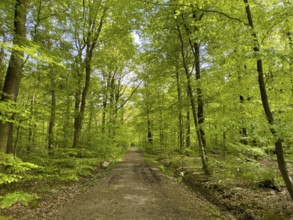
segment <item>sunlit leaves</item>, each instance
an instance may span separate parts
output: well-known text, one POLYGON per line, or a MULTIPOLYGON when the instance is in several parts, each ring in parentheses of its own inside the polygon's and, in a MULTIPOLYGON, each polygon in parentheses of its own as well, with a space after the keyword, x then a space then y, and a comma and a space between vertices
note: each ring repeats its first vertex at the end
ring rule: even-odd
POLYGON ((37 61, 47 63, 45 64, 50 64, 57 65, 63 67, 65 66, 59 61, 60 62, 58 62, 56 57, 48 55, 49 54, 44 53, 44 51, 42 51, 38 45, 32 43, 28 43, 28 45, 27 47, 23 47, 18 45, 13 45, 11 49, 11 47, 9 44, 0 42, 0 48, 3 48, 9 51, 10 49, 24 53, 28 56, 32 58, 37 61))
POLYGON ((40 198, 38 195, 34 194, 27 193, 23 192, 12 192, 14 193, 9 193, 5 195, 0 197, 0 208, 3 209, 11 207, 13 205, 18 202, 23 205, 26 206, 28 206, 30 201, 35 200, 40 198))

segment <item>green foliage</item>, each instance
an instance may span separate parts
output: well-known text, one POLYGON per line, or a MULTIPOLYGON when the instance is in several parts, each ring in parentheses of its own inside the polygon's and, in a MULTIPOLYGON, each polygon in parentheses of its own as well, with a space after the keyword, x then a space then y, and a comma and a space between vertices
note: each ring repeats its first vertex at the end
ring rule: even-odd
POLYGON ((30 113, 25 107, 20 104, 10 100, 6 100, 8 101, 1 101, 0 104, 1 113, 0 116, 0 120, 6 122, 12 122, 23 127, 25 126, 25 124, 20 122, 27 120, 31 117, 30 113), (11 115, 14 115, 17 114, 17 119, 12 119, 11 115))
POLYGON ((24 162, 18 158, 8 154, 0 153, 0 167, 2 167, 4 172, 0 172, 0 185, 14 182, 18 182, 21 179, 27 176, 27 172, 33 169, 38 169, 41 167, 37 165, 32 163, 26 162, 24 162))
POLYGON ((83 148, 78 149, 68 148, 62 148, 53 150, 50 155, 41 155, 37 154, 31 155, 27 159, 34 163, 39 165, 39 169, 36 170, 29 175, 26 179, 29 180, 43 180, 51 182, 65 182, 78 181, 80 177, 92 176, 94 172, 98 168, 106 161, 113 163, 121 158, 125 154, 125 149, 118 147, 106 148, 108 147, 98 148, 100 149, 91 150, 83 148))
POLYGON ((95 158, 93 152, 88 151, 84 149, 73 149, 67 148, 69 149, 60 149, 50 152, 53 154, 49 155, 38 156, 40 155, 34 155, 31 159, 34 163, 38 164, 42 167, 31 175, 31 179, 42 179, 54 181, 55 180, 61 181, 59 182, 78 181, 80 176, 88 176, 92 175, 93 171, 100 165, 102 160, 99 158, 95 158))
POLYGON ((146 163, 148 163, 159 168, 163 173, 167 175, 172 176, 174 175, 174 170, 170 169, 171 168, 164 165, 166 164, 163 164, 160 162, 158 157, 161 157, 162 159, 162 155, 158 156, 157 154, 157 158, 155 155, 151 155, 146 153, 144 155, 146 163))
POLYGON ((276 122, 275 129, 278 137, 289 144, 284 148, 291 162, 293 153, 292 142, 293 121, 292 114, 292 35, 291 6, 273 1, 251 1, 256 32, 259 37, 261 50, 256 53, 253 49, 255 43, 250 30, 245 23, 245 4, 241 1, 197 1, 174 1, 161 5, 140 1, 131 1, 127 4, 117 0, 102 1, 101 8, 106 4, 108 9, 104 25, 93 53, 91 80, 87 98, 80 144, 78 149, 70 148, 74 132, 73 121, 81 94, 84 81, 85 41, 92 43, 93 35, 87 33, 90 23, 98 24, 102 10, 90 1, 83 4, 78 0, 69 2, 59 1, 55 3, 49 1, 31 2, 29 10, 30 38, 33 40, 24 42, 25 47, 12 45, 13 27, 13 8, 7 0, 0 3, 1 12, 0 23, 4 31, 0 31, 0 49, 4 54, 0 62, 0 73, 4 72, 7 62, 8 53, 13 49, 29 56, 23 69, 22 82, 17 103, 13 102, 0 102, 0 121, 14 123, 15 152, 24 160, 0 153, 0 185, 33 180, 41 180, 54 182, 65 182, 76 181, 82 176, 90 176, 104 161, 115 162, 123 156, 131 142, 139 143, 156 160, 161 161, 169 167, 160 166, 162 170, 173 172, 179 167, 185 166, 190 167, 198 166, 198 152, 194 150, 197 144, 188 95, 186 91, 187 83, 184 73, 184 66, 180 51, 181 39, 188 68, 192 75, 191 85, 194 90, 194 99, 197 99, 194 62, 194 50, 191 45, 200 41, 200 60, 202 96, 204 103, 204 122, 201 126, 205 132, 207 143, 207 153, 216 152, 215 156, 208 155, 215 178, 234 181, 243 179, 254 182, 264 179, 276 179, 275 174, 261 165, 263 159, 268 159, 267 152, 272 152, 274 139, 270 132, 270 127, 263 116, 257 80, 256 59, 263 58, 264 70, 269 99, 276 122), (50 115, 53 111, 51 94, 54 90, 56 97, 55 122, 52 137, 53 149, 48 156, 47 144, 50 115), (191 147, 179 151, 179 132, 178 119, 179 113, 182 117, 182 130, 185 146, 187 137, 191 138, 191 147), (141 80, 136 93, 130 94, 138 84, 136 77, 141 80), (247 130, 247 138, 238 133, 243 129, 247 130), (250 145, 239 144, 240 140, 248 140, 250 145), (152 136, 152 142, 147 139, 149 130, 152 136), (187 133, 187 124, 191 124, 191 132, 187 133), (92 10, 98 14, 96 21, 93 17, 92 10), (182 32, 182 39, 178 38, 178 30, 182 32), (139 36, 140 40, 135 44, 133 40, 139 36), (181 91, 180 102, 177 92, 181 91), (196 19, 204 11, 200 20, 196 19), (238 100, 241 95, 243 101, 238 100))
POLYGON ((0 215, 0 220, 13 220, 13 218, 10 218, 3 216, 0 215))
POLYGON ((262 163, 257 161, 241 159, 241 158, 233 156, 228 156, 221 160, 217 159, 211 160, 210 165, 213 173, 213 177, 224 184, 231 183, 241 183, 250 185, 254 184, 258 185, 261 181, 268 180, 272 180, 277 178, 276 167, 262 165, 262 163))
POLYGON ((48 51, 46 51, 46 54, 40 47, 40 46, 32 42, 27 41, 26 44, 28 45, 25 47, 21 47, 18 45, 14 44, 13 47, 13 48, 8 44, 1 42, 0 43, 0 47, 9 51, 12 49, 21 52, 25 53, 34 59, 40 62, 43 62, 47 64, 53 64, 62 67, 64 67, 64 65, 57 61, 57 58, 52 55, 48 55, 48 51))
POLYGON ((26 206, 28 206, 30 202, 34 200, 39 199, 39 196, 35 194, 33 194, 22 192, 12 192, 14 193, 9 193, 5 195, 0 197, 0 208, 3 209, 11 207, 13 205, 18 202, 23 205, 26 206))
POLYGON ((244 144, 236 143, 229 143, 227 147, 229 153, 230 153, 236 156, 244 159, 247 158, 254 158, 256 159, 262 157, 266 157, 265 149, 258 146, 242 145, 244 144))

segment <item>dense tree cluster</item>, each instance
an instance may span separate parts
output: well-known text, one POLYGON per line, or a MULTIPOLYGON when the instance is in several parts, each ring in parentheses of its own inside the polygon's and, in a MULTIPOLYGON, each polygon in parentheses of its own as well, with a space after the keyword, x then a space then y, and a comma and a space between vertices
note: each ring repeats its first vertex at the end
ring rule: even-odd
POLYGON ((195 150, 200 156, 204 173, 212 174, 208 153, 233 154, 232 147, 236 145, 241 149, 267 156, 275 154, 281 175, 290 194, 293 199, 293 185, 285 158, 292 159, 293 101, 293 33, 292 26, 293 6, 290 0, 285 1, 231 0, 220 1, 186 0, 153 1, 135 0, 127 3, 117 0, 61 0, 56 2, 40 0, 8 0, 0 3, 0 85, 1 91, 0 112, 0 151, 21 156, 36 153, 54 154, 57 149, 67 148, 80 149, 90 149, 100 152, 134 143, 156 153, 175 151, 182 153, 195 150))

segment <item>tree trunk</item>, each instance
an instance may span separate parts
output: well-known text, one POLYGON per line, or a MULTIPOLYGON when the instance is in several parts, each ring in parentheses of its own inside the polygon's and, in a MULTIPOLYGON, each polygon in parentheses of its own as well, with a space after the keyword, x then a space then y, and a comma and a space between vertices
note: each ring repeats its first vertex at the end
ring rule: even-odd
POLYGON ((152 133, 151 126, 150 113, 148 105, 146 110, 147 118, 147 139, 150 146, 153 142, 153 138, 152 133))
POLYGON ((75 148, 79 147, 80 138, 84 116, 85 109, 86 105, 86 100, 90 83, 91 73, 91 64, 90 64, 92 56, 86 62, 86 69, 85 84, 82 93, 80 105, 80 110, 78 111, 78 115, 76 116, 74 136, 73 148, 75 148))
POLYGON ((152 144, 153 140, 151 128, 151 122, 149 118, 147 120, 147 129, 148 127, 147 137, 149 144, 152 144))
POLYGON ((92 100, 90 101, 89 114, 89 119, 87 128, 88 132, 91 132, 92 128, 92 122, 94 118, 95 113, 94 108, 94 104, 92 100))
POLYGON ((48 132, 48 149, 49 155, 50 153, 54 147, 54 129, 55 125, 56 107, 56 91, 54 87, 54 79, 52 79, 52 84, 51 86, 53 87, 51 91, 51 111, 49 123, 48 132))
MULTIPOLYGON (((17 98, 20 84, 22 70, 24 62, 24 53, 13 49, 11 55, 7 71, 2 94, 1 101, 11 101, 15 102, 17 98)), ((14 24, 14 28, 15 34, 13 40, 13 45, 16 45, 20 47, 24 44, 24 39, 26 35, 26 18, 27 12, 28 0, 16 0, 15 5, 14 24)), ((13 124, 12 122, 8 122, 0 121, 0 152, 10 152, 12 144, 13 124)), ((11 119, 15 118, 13 115, 11 119)))
POLYGON ((80 121, 80 105, 81 101, 80 99, 81 93, 80 86, 81 80, 78 80, 78 88, 75 94, 75 103, 74 120, 74 134, 73 143, 72 147, 75 148, 77 147, 79 139, 80 131, 79 133, 80 121))
POLYGON ((71 119, 71 108, 72 104, 71 100, 69 96, 67 96, 66 99, 66 108, 63 116, 64 120, 62 135, 63 136, 62 145, 65 147, 69 146, 71 141, 72 132, 70 126, 72 122, 71 119))
MULTIPOLYGON (((276 125, 269 103, 266 90, 263 68, 262 59, 258 59, 257 62, 258 81, 261 98, 264 111, 268 122, 271 126, 270 130, 272 134, 275 138, 276 139, 275 146, 276 154, 277 156, 278 166, 282 176, 292 200, 293 200, 293 183, 288 171, 286 163, 284 156, 283 148, 282 144, 282 140, 279 138, 275 129, 273 126, 276 125)), ((254 31, 254 29, 253 21, 249 3, 248 4, 248 0, 243 0, 246 5, 246 11, 248 22, 251 28, 251 30, 254 31)), ((258 38, 256 33, 254 32, 252 34, 252 35, 257 44, 253 47, 253 48, 255 52, 259 52, 260 50, 260 46, 258 42, 258 38)))
MULTIPOLYGON (((190 117, 190 107, 188 104, 188 108, 186 112, 186 148, 190 148, 191 144, 190 135, 191 137, 191 132, 190 117)), ((189 94, 187 90, 187 95, 189 100, 189 94)))
MULTIPOLYGON (((248 139, 247 141, 248 137, 247 130, 245 127, 242 127, 240 130, 241 140, 240 138, 240 143, 245 144, 243 145, 248 145, 248 139)), ((241 94, 240 97, 240 104, 241 104, 240 109, 242 116, 244 113, 244 105, 243 107, 245 100, 244 98, 241 94)), ((244 120, 242 117, 242 124, 244 124, 244 120)))
POLYGON ((182 101, 181 88, 180 83, 179 72, 178 65, 176 65, 176 77, 177 87, 178 105, 178 121, 179 135, 178 140, 179 138, 179 147, 180 151, 182 151, 184 147, 184 137, 183 122, 182 105, 182 101))
MULTIPOLYGON (((292 58, 293 55, 293 32, 291 31, 290 30, 287 34, 289 42, 290 54, 292 58)), ((291 92, 293 95, 293 73, 292 75, 293 69, 293 61, 291 58, 290 60, 290 64, 289 62, 290 67, 290 71, 291 75, 290 73, 291 81, 291 92)))
POLYGON ((105 130, 106 120, 106 112, 107 102, 105 99, 103 102, 102 118, 102 130, 101 128, 102 134, 105 134, 105 130))
POLYGON ((191 131, 190 118, 190 111, 187 111, 186 114, 186 140, 185 138, 186 144, 186 148, 190 148, 191 144, 190 135, 191 135, 191 131))
MULTIPOLYGON (((201 78, 200 59, 200 42, 197 38, 193 44, 192 42, 194 41, 191 36, 192 34, 190 30, 184 20, 184 16, 182 13, 182 18, 184 22, 184 26, 188 36, 189 44, 193 53, 194 57, 195 76, 196 80, 197 104, 197 113, 196 110, 195 100, 193 96, 191 84, 191 74, 188 69, 186 61, 183 61, 184 68, 188 79, 188 87, 191 103, 193 117, 195 117, 194 122, 196 128, 199 144, 200 149, 200 153, 202 160, 203 165, 203 169, 206 174, 209 174, 209 171, 207 163, 206 148, 206 144, 205 133, 202 126, 204 122, 204 104, 202 96, 201 81, 200 83, 201 78)), ((193 8, 192 16, 195 21, 200 21, 204 14, 200 13, 198 17, 196 12, 193 8)), ((181 42, 181 51, 183 59, 184 57, 184 52, 182 36, 180 32, 179 34, 181 42)), ((198 27, 194 25, 194 32, 198 32, 198 27)), ((181 30, 178 28, 179 32, 181 30)))
POLYGON ((196 106, 192 88, 191 83, 191 75, 189 72, 189 71, 185 57, 184 48, 184 44, 181 32, 179 26, 177 26, 178 34, 179 34, 179 38, 181 45, 181 52, 183 64, 184 69, 186 74, 187 80, 187 86, 190 99, 191 108, 193 116, 194 126, 195 124, 196 134, 197 138, 199 147, 199 152, 200 154, 204 173, 207 175, 211 174, 210 173, 208 165, 206 152, 204 142, 203 144, 202 136, 200 130, 197 112, 196 111, 196 106))
POLYGON ((4 80, 4 68, 5 70, 4 55, 5 55, 4 50, 2 47, 0 50, 0 94, 2 93, 4 80))
POLYGON ((204 121, 204 104, 202 95, 201 82, 200 83, 201 79, 200 58, 200 44, 198 43, 194 43, 194 51, 195 61, 196 79, 196 83, 197 89, 196 87, 197 93, 197 100, 198 104, 197 113, 198 118, 199 128, 200 133, 202 142, 204 149, 206 149, 206 142, 205 133, 203 127, 202 128, 204 121))
MULTIPOLYGON (((26 151, 27 149, 27 154, 29 154, 31 150, 33 142, 33 126, 34 126, 31 119, 29 123, 28 136, 28 143, 27 147, 26 151)), ((35 94, 33 94, 30 98, 30 114, 33 115, 34 111, 34 110, 35 94)))
MULTIPOLYGON (((91 16, 89 19, 90 28, 87 31, 87 36, 83 36, 85 37, 86 52, 84 62, 83 61, 85 68, 85 82, 82 93, 79 111, 76 112, 74 125, 74 129, 73 148, 75 148, 79 147, 80 138, 84 116, 87 96, 90 84, 91 74, 91 64, 94 52, 94 50, 98 41, 102 28, 107 9, 105 8, 99 22, 98 27, 96 23, 97 15, 99 13, 95 13, 92 18, 91 16)), ((82 53, 82 48, 80 51, 81 53, 79 58, 80 58, 82 53)), ((76 110, 78 106, 76 106, 76 110)))

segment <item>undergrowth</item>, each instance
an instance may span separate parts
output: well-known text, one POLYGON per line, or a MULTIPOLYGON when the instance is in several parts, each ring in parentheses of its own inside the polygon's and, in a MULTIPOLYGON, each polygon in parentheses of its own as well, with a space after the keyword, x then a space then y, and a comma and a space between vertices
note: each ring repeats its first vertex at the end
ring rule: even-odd
POLYGON ((47 192, 54 186, 78 181, 82 178, 93 176, 103 165, 104 162, 110 163, 114 163, 122 158, 127 149, 118 147, 114 148, 105 148, 99 150, 63 148, 53 150, 49 154, 31 153, 20 158, 5 154, 0 154, 0 209, 8 208, 16 203, 20 203, 26 206, 31 205, 31 201, 35 201, 41 198, 38 194, 41 194, 47 192))
MULTIPOLYGON (((257 186, 263 182, 268 180, 273 182, 276 188, 283 187, 283 181, 279 174, 275 161, 272 160, 270 156, 266 154, 265 149, 256 147, 238 144, 229 144, 228 151, 218 151, 208 152, 209 160, 209 167, 211 171, 211 175, 206 178, 216 182, 221 185, 245 185, 254 187, 257 186)), ((172 149, 167 151, 159 148, 154 148, 150 150, 147 147, 146 152, 147 161, 150 161, 161 169, 164 173, 177 176, 179 178, 186 173, 184 172, 201 173, 201 160, 196 150, 190 148, 182 150, 181 151, 172 149), (157 164, 154 163, 155 160, 157 164)))

